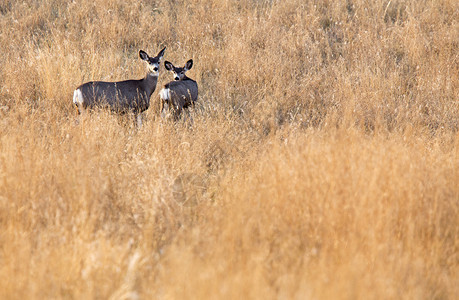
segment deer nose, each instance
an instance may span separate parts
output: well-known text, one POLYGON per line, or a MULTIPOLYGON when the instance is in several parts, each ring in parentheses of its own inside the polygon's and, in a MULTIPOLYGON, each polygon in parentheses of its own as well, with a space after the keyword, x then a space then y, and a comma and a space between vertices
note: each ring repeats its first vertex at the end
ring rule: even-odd
POLYGON ((179 80, 179 77, 177 76, 176 75, 174 79, 177 81, 179 80))
POLYGON ((154 67, 153 71, 154 69, 154 71, 158 71, 158 67, 154 67))

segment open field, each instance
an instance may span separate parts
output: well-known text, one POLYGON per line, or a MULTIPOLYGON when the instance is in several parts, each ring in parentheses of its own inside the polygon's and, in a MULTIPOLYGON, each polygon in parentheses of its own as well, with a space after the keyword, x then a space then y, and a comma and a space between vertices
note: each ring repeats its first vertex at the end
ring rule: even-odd
POLYGON ((0 0, 0 299, 459 299, 459 1, 452 0, 228 1, 25 0, 0 0), (88 80, 111 81, 144 77, 146 68, 137 55, 140 48, 153 55, 166 45, 165 59, 182 66, 192 57, 195 65, 187 74, 199 84, 199 104, 192 112, 193 124, 162 120, 159 115, 158 90, 173 77, 162 68, 150 109, 144 113, 144 126, 137 130, 132 119, 100 110, 78 119, 72 100, 74 88, 88 80))

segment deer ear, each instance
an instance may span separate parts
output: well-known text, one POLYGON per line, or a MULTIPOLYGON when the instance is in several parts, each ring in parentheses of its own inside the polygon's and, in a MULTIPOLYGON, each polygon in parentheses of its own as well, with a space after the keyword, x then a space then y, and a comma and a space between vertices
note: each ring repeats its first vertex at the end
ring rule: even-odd
POLYGON ((193 60, 191 59, 187 61, 185 65, 185 69, 188 70, 190 70, 192 68, 193 64, 193 60))
POLYGON ((140 49, 139 54, 140 58, 143 60, 148 60, 148 55, 145 51, 141 50, 140 49))
POLYGON ((157 56, 159 60, 161 60, 164 54, 166 47, 164 47, 158 54, 157 56))
POLYGON ((173 68, 172 62, 171 64, 169 61, 165 61, 164 63, 166 70, 171 71, 173 68))

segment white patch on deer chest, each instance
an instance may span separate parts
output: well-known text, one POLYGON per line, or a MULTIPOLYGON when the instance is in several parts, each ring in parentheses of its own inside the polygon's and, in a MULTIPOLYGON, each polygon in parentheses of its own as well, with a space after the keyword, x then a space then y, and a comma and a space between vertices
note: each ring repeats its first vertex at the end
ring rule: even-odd
POLYGON ((83 96, 83 95, 80 89, 76 89, 74 92, 73 99, 73 103, 77 105, 82 105, 84 101, 83 96))

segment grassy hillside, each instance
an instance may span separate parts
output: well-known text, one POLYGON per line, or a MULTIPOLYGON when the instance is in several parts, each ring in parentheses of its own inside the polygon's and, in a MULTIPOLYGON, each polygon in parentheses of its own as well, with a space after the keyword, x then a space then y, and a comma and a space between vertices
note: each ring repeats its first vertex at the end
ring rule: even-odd
POLYGON ((451 0, 232 1, 23 0, 0 0, 0 299, 448 299, 459 298, 459 2, 451 0), (84 81, 141 78, 147 70, 137 54, 141 48, 153 56, 166 45, 165 59, 181 66, 192 57, 195 65, 187 74, 199 83, 199 105, 192 111, 193 125, 160 119, 158 90, 173 77, 163 69, 142 128, 136 128, 132 119, 100 110, 79 119, 72 103, 73 90, 84 81))

